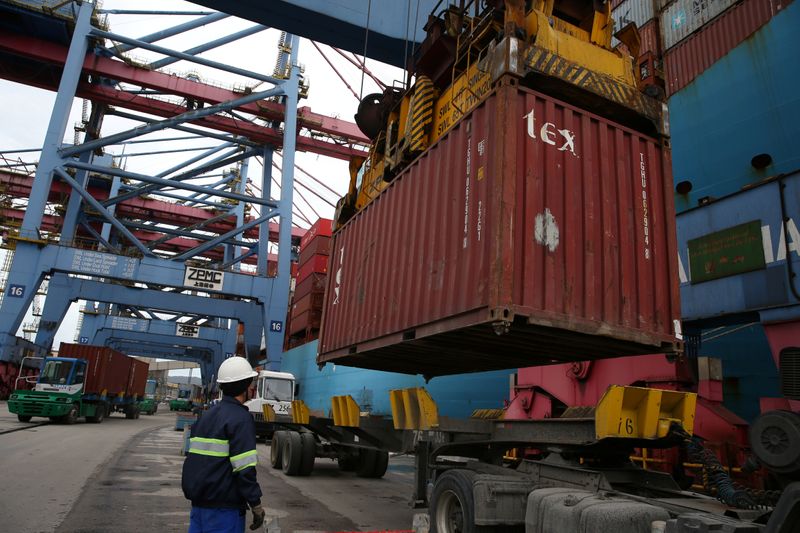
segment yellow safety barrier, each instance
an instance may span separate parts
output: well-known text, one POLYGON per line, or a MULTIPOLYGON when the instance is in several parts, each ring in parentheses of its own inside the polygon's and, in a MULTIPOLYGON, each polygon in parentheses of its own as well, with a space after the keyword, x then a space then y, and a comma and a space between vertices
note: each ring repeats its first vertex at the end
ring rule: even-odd
POLYGON ((596 435, 598 439, 611 437, 620 438, 654 439, 666 437, 673 422, 679 425, 690 435, 693 431, 696 402, 696 394, 692 393, 634 387, 611 386, 602 397, 595 411, 595 421, 596 435))
POLYGON ((291 402, 292 419, 294 423, 299 424, 308 424, 310 420, 310 412, 308 406, 301 400, 295 400, 291 402))
POLYGON ((272 406, 265 402, 262 406, 263 417, 265 422, 274 422, 276 415, 274 410, 272 406))
POLYGON ((333 396, 331 400, 334 425, 342 427, 359 427, 360 423, 360 408, 350 395, 333 396))
POLYGON ((439 427, 438 410, 436 404, 424 388, 409 388, 390 391, 390 398, 394 428, 410 430, 428 430, 439 427))

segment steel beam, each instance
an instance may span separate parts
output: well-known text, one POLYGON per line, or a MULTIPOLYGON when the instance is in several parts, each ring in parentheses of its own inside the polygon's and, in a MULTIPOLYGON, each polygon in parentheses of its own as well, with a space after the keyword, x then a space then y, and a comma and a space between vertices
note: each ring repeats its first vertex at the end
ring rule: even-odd
POLYGON ((63 158, 67 158, 82 152, 100 148, 149 133, 166 129, 212 115, 222 111, 228 111, 241 104, 257 101, 285 93, 281 85, 272 89, 256 92, 234 100, 199 109, 190 110, 168 119, 138 127, 130 130, 68 148, 62 149, 60 153, 63 158))
MULTIPOLYGON (((169 74, 150 70, 99 56, 92 56, 86 60, 83 66, 84 72, 117 81, 138 85, 155 91, 213 104, 230 101, 240 97, 241 93, 192 80, 179 78, 169 74)), ((32 37, 7 33, 0 35, 0 49, 30 60, 47 64, 63 65, 67 55, 67 50, 64 46, 32 37)), ((321 133, 340 137, 347 141, 367 145, 369 140, 354 123, 313 112, 309 107, 303 107, 298 112, 299 126, 315 133, 321 133)), ((281 120, 284 114, 283 105, 270 101, 241 104, 237 109, 268 120, 281 120)), ((14 72, 0 72, 3 77, 13 80, 14 72)), ((27 76, 16 81, 23 83, 34 81, 27 76)), ((115 105, 122 105, 122 97, 115 105)), ((92 87, 82 86, 87 91, 92 87)), ((53 88, 38 84, 43 88, 53 88)), ((174 109, 174 104, 168 104, 174 109)))
POLYGON ((193 3, 213 9, 227 12, 235 16, 263 24, 268 24, 298 35, 405 69, 404 59, 411 56, 413 47, 418 46, 425 37, 424 26, 431 11, 440 4, 440 0, 409 0, 386 2, 367 1, 342 3, 325 0, 271 0, 267 2, 256 0, 240 0, 236 2, 221 0, 193 0, 193 3))
MULTIPOLYGON (((268 29, 268 28, 262 25, 256 25, 240 31, 183 51, 184 54, 195 55, 230 43, 268 29)), ((181 60, 175 57, 169 57, 151 63, 147 66, 154 71, 174 63, 181 60)))
MULTIPOLYGON (((221 12, 208 14, 198 19, 193 20, 138 38, 137 42, 151 43, 192 30, 229 17, 229 13, 221 12)), ((114 46, 111 50, 121 53, 137 48, 137 46, 128 43, 118 46, 114 46)))
POLYGON ((7 283, 6 293, 0 306, 0 360, 7 361, 15 357, 16 333, 30 304, 43 278, 43 272, 37 267, 40 250, 37 241, 50 190, 53 169, 62 163, 58 152, 65 134, 73 100, 81 74, 81 67, 87 52, 91 17, 94 4, 85 1, 79 9, 75 22, 73 36, 65 62, 43 147, 19 237, 26 240, 18 240, 7 283))

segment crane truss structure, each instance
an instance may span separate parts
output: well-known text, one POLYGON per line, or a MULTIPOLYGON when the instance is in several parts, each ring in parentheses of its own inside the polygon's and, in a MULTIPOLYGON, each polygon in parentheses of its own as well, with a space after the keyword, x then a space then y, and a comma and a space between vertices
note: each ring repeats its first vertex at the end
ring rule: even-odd
POLYGON ((200 53, 266 29, 260 24, 181 52, 154 43, 227 17, 221 13, 204 14, 192 21, 136 39, 111 32, 94 2, 62 2, 53 7, 43 0, 9 0, 0 3, 0 77, 58 92, 36 170, 27 174, 9 164, 0 174, 0 218, 5 246, 13 256, 0 310, 0 364, 18 361, 21 352, 16 334, 41 284, 50 281, 35 340, 38 351, 47 352, 72 301, 86 300, 78 341, 114 345, 139 355, 188 359, 202 364, 206 379, 223 358, 237 352, 272 369, 279 367, 292 264, 292 253, 304 231, 292 226, 294 153, 298 149, 341 159, 363 154, 367 140, 353 124, 297 107, 305 87, 297 58, 299 37, 283 33, 279 45, 279 58, 272 76, 202 58, 200 53), (209 141, 201 153, 156 173, 129 171, 106 153, 109 147, 148 141, 148 136, 167 131, 209 141), (228 88, 202 82, 197 76, 177 76, 164 68, 180 60, 236 75, 248 83, 228 88), (92 112, 85 115, 83 142, 63 143, 74 98, 90 100, 92 112), (100 133, 106 116, 134 123, 130 128, 106 136, 100 133), (263 167, 260 184, 248 181, 248 163, 257 156, 263 167), (162 59, 143 64, 128 53, 135 48, 163 55, 162 59), (272 171, 275 151, 283 154, 279 192, 272 171), (260 361, 263 336, 267 358, 260 361))

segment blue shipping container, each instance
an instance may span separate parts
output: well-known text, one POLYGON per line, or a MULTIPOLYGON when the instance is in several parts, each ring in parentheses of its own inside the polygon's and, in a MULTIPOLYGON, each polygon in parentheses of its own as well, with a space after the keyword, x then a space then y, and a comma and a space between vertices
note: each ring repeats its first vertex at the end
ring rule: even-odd
POLYGON ((698 205, 698 199, 705 197, 720 197, 770 176, 800 170, 800 61, 800 41, 797 30, 800 26, 800 2, 793 2, 778 13, 764 26, 669 99, 673 155, 674 183, 691 182, 692 188, 688 194, 676 194, 676 209, 680 212, 698 205), (751 166, 752 157, 768 153, 772 162, 760 169, 751 166))

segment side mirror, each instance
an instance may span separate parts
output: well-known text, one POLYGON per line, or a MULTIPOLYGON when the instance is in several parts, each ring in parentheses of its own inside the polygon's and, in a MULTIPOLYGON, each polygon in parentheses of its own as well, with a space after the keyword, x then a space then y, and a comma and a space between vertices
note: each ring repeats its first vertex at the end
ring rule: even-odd
POLYGON ((295 383, 294 386, 294 398, 296 399, 299 395, 300 386, 299 383, 295 383))

